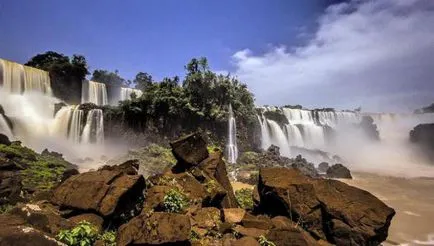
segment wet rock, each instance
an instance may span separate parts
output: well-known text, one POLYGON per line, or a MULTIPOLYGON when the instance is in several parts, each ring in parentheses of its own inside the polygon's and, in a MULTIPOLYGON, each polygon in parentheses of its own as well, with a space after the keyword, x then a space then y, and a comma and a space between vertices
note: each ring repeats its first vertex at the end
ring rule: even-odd
POLYGON ((326 173, 329 167, 329 164, 326 162, 321 162, 318 166, 318 171, 324 173, 326 173))
POLYGON ((280 149, 279 147, 275 145, 271 145, 267 150, 268 153, 275 155, 280 156, 280 149))
POLYGON ((237 240, 231 243, 231 246, 260 246, 260 245, 257 240, 253 237, 244 237, 242 238, 237 240))
POLYGON ((312 177, 318 177, 319 175, 317 171, 312 163, 307 162, 307 160, 300 155, 296 155, 298 156, 296 157, 291 165, 293 168, 297 169, 302 173, 307 176, 312 177))
POLYGON ((327 169, 326 173, 328 178, 337 178, 352 179, 351 173, 350 173, 349 169, 344 166, 341 164, 335 164, 327 169))
POLYGON ((139 215, 120 227, 118 231, 117 241, 117 245, 121 246, 126 245, 189 245, 189 239, 191 228, 190 220, 188 216, 179 214, 155 212, 150 215, 144 214, 139 215))
POLYGON ((114 165, 112 166, 106 165, 98 169, 99 170, 105 170, 121 172, 128 175, 136 175, 138 174, 139 164, 139 160, 135 159, 131 160, 129 160, 119 165, 114 165))
POLYGON ((201 162, 208 157, 209 153, 208 152, 206 143, 199 133, 194 133, 189 135, 188 135, 170 143, 174 155, 178 162, 174 168, 182 171, 190 168, 197 165, 201 162))
POLYGON ((434 160, 434 123, 430 123, 432 124, 421 124, 417 125, 414 129, 410 131, 410 141, 415 144, 419 146, 422 152, 422 154, 429 158, 429 159, 434 160))
POLYGON ((75 175, 79 174, 79 171, 76 169, 68 169, 64 171, 62 175, 61 180, 60 182, 62 183, 70 177, 75 175))
POLYGON ((389 226, 395 211, 368 192, 345 184, 339 181, 324 179, 312 179, 305 176, 295 169, 275 168, 262 168, 260 172, 260 181, 258 185, 258 190, 261 197, 261 209, 270 214, 286 216, 304 228, 313 236, 320 239, 327 240, 331 243, 339 245, 377 245, 386 239, 389 226))
POLYGON ((101 170, 79 174, 71 177, 61 184, 54 190, 53 197, 51 201, 63 208, 67 208, 84 211, 94 211, 105 217, 124 212, 131 209, 136 203, 139 196, 140 198, 145 187, 145 181, 142 175, 128 175, 122 172, 118 171, 101 170))
POLYGON ((7 136, 5 135, 0 133, 0 144, 3 144, 8 146, 12 143, 11 142, 7 136))

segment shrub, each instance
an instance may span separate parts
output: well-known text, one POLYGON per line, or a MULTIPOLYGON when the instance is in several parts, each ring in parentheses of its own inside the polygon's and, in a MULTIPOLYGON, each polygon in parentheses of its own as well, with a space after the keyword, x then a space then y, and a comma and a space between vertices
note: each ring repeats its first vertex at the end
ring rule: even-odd
POLYGON ((252 193, 253 195, 253 191, 252 189, 245 188, 235 191, 235 195, 238 203, 242 208, 247 209, 253 209, 254 201, 253 203, 253 198, 252 193))
POLYGON ((86 221, 81 221, 77 226, 72 229, 68 230, 61 230, 57 236, 57 240, 58 239, 66 244, 70 246, 91 246, 97 240, 98 236, 97 229, 90 223, 86 221))
POLYGON ((182 193, 183 192, 175 189, 170 189, 165 195, 163 201, 163 205, 166 212, 177 213, 179 213, 183 211, 188 205, 188 201, 186 195, 182 193))
POLYGON ((267 239, 265 236, 261 235, 258 240, 259 244, 262 246, 275 246, 277 245, 267 239))
POLYGON ((105 246, 116 246, 116 232, 112 231, 106 231, 98 237, 98 239, 103 241, 105 246))

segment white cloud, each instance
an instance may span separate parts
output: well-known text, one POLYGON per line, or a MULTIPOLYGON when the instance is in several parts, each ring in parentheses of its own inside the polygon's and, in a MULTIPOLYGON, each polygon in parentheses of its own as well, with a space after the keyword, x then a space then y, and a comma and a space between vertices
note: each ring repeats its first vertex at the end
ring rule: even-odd
POLYGON ((238 51, 232 57, 236 69, 235 73, 241 80, 246 82, 255 94, 258 104, 301 104, 309 107, 330 106, 341 108, 351 108, 361 105, 367 110, 392 110, 413 109, 421 104, 431 104, 434 100, 434 0, 394 0, 366 1, 354 0, 353 2, 334 5, 328 8, 320 19, 318 29, 312 39, 304 46, 288 48, 284 46, 275 47, 265 54, 255 54, 249 49, 238 51))

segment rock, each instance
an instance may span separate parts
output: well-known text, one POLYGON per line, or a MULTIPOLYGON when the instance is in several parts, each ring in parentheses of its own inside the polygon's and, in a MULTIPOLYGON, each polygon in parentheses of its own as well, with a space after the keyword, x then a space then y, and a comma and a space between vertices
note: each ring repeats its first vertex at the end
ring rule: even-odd
POLYGON ((326 173, 329 167, 329 164, 326 162, 321 162, 318 166, 318 171, 324 173, 326 173))
POLYGON ((237 240, 231 243, 231 246, 260 246, 260 245, 257 240, 253 237, 244 237, 242 238, 237 240))
POLYGON ((430 160, 434 160, 434 123, 430 123, 432 124, 421 124, 417 125, 414 129, 410 131, 410 141, 415 144, 417 144, 420 148, 422 152, 422 154, 429 158, 430 160))
POLYGON ((377 129, 377 125, 373 123, 375 122, 371 116, 363 116, 361 121, 357 126, 364 132, 368 139, 375 141, 379 141, 380 139, 379 133, 377 129))
POLYGON ((194 227, 206 229, 210 230, 213 229, 218 229, 218 227, 221 222, 221 214, 220 210, 214 207, 207 207, 205 208, 200 208, 195 211, 191 214, 191 225, 194 227))
POLYGON ((315 239, 312 238, 309 234, 304 232, 300 229, 296 228, 289 228, 285 229, 272 229, 265 237, 276 245, 283 246, 295 246, 293 245, 301 246, 318 245, 318 244, 315 239))
MULTIPOLYGON (((22 181, 22 179, 18 171, 1 171, 0 169, 0 205, 6 203, 10 204, 14 204, 18 202, 23 200, 21 197, 21 193, 23 188, 22 181)), ((8 167, 11 168, 11 166, 8 167)), ((1 163, 1 158, 0 161, 1 163)))
POLYGON ((183 170, 188 169, 199 164, 201 162, 208 157, 209 153, 208 152, 206 143, 199 133, 195 133, 188 135, 170 143, 174 155, 178 162, 174 168, 176 169, 183 170))
POLYGON ((99 170, 103 170, 116 171, 121 172, 128 175, 136 175, 138 174, 139 164, 139 160, 135 159, 131 160, 129 160, 119 165, 114 165, 112 166, 106 165, 98 169, 99 170))
POLYGON ((143 176, 135 175, 126 175, 125 173, 118 171, 101 170, 79 174, 71 177, 57 187, 54 191, 52 202, 58 205, 62 208, 69 208, 86 211, 94 211, 105 217, 131 210, 133 206, 137 203, 137 199, 142 196, 143 191, 145 187, 145 181, 143 176))
POLYGON ((267 152, 273 155, 281 156, 280 155, 280 149, 279 147, 275 145, 271 145, 267 150, 267 152))
POLYGON ((267 234, 268 232, 268 230, 261 229, 255 228, 247 228, 243 226, 239 225, 237 225, 233 228, 233 232, 234 231, 240 235, 247 237, 252 237, 257 239, 258 238, 267 234))
POLYGON ((3 144, 8 146, 11 145, 11 141, 9 139, 6 135, 0 133, 0 144, 3 144))
POLYGON ((54 238, 40 231, 30 227, 24 226, 2 226, 0 229, 0 246, 10 246, 14 245, 19 246, 61 246, 65 245, 54 238))
POLYGON ((217 151, 210 154, 209 157, 204 160, 200 163, 199 168, 203 170, 207 174, 216 180, 223 188, 227 192, 221 205, 221 207, 226 208, 234 208, 239 207, 231 184, 229 180, 227 172, 225 163, 222 158, 223 156, 222 152, 217 151))
POLYGON ((271 219, 269 217, 262 215, 258 215, 256 216, 249 213, 245 213, 245 215, 242 220, 240 224, 247 228, 256 228, 264 230, 268 230, 271 229, 272 225, 271 219))
POLYGON ((350 173, 349 169, 344 166, 341 164, 336 164, 328 168, 326 173, 328 178, 339 178, 352 179, 351 173, 350 173))
POLYGON ((117 245, 121 246, 128 245, 167 245, 171 244, 176 245, 189 245, 188 241, 190 236, 191 228, 189 216, 173 213, 167 213, 155 212, 150 215, 144 214, 139 215, 120 227, 118 231, 117 241, 117 245))
POLYGON ((72 176, 79 174, 79 171, 76 169, 68 169, 64 171, 62 175, 61 180, 60 182, 62 183, 67 179, 72 176))
POLYGON ((302 173, 307 176, 312 177, 318 177, 319 175, 313 164, 306 161, 306 159, 302 158, 302 156, 298 154, 294 161, 291 165, 293 168, 298 169, 302 173))
POLYGON ((225 208, 224 210, 223 208, 224 221, 233 224, 240 223, 244 217, 244 216, 246 213, 247 212, 243 209, 239 208, 225 208))
POLYGON ((305 176, 295 169, 275 168, 261 168, 260 173, 260 181, 258 185, 258 190, 261 197, 261 209, 268 214, 281 215, 288 217, 294 222, 304 228, 313 236, 338 245, 378 245, 387 238, 387 233, 391 220, 395 213, 393 209, 389 207, 368 192, 345 184, 337 180, 319 179, 312 179, 305 176))
POLYGON ((82 214, 70 217, 68 220, 76 224, 77 224, 82 221, 86 221, 89 222, 95 226, 98 231, 98 232, 102 232, 103 230, 104 219, 100 216, 93 213, 85 213, 83 214, 82 214))
POLYGON ((22 204, 12 209, 9 214, 17 216, 24 220, 26 224, 34 228, 54 236, 58 234, 62 230, 67 229, 71 229, 74 225, 73 223, 61 217, 58 211, 54 206, 49 203, 45 202, 39 202, 31 204, 22 204))

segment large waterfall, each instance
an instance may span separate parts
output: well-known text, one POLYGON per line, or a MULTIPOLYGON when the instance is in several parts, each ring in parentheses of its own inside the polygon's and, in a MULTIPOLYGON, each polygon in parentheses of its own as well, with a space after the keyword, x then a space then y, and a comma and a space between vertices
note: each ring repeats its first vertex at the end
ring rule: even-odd
POLYGON ((106 86, 104 83, 100 83, 93 81, 83 81, 82 86, 82 103, 93 103, 99 106, 107 105, 108 103, 108 99, 106 86))
POLYGON ((228 142, 227 146, 228 154, 228 159, 229 163, 236 163, 236 161, 238 157, 238 150, 236 138, 236 123, 231 104, 230 106, 229 104, 229 109, 228 128, 228 142))
POLYGON ((327 128, 336 129, 344 125, 356 123, 360 120, 360 116, 353 112, 342 112, 300 109, 267 107, 266 108, 262 108, 263 114, 257 116, 261 127, 262 148, 266 149, 272 144, 280 147, 282 155, 291 156, 291 147, 293 146, 314 149, 322 149, 328 143, 327 134, 327 128), (277 122, 274 120, 268 119, 265 115, 268 110, 283 115, 287 122, 277 122))
POLYGON ((137 89, 129 88, 121 88, 120 91, 120 100, 122 101, 126 100, 130 100, 131 99, 131 95, 134 94, 137 98, 142 96, 141 95, 143 94, 141 90, 137 89))
MULTIPOLYGON (((77 105, 69 105, 61 107, 54 116, 55 109, 55 105, 62 101, 52 96, 49 74, 44 71, 12 62, 6 61, 0 59, 0 108, 4 110, 4 115, 0 113, 0 132, 6 134, 12 139, 16 139, 22 141, 26 145, 38 151, 48 148, 55 151, 59 151, 71 158, 94 156, 102 153, 104 138, 103 115, 101 109, 92 109, 87 112, 87 119, 84 111, 77 105), (6 117, 11 121, 13 128, 9 127, 6 117)), ((91 99, 100 104, 105 104, 107 100, 107 94, 103 91, 104 86, 96 85, 91 88, 91 99)))

